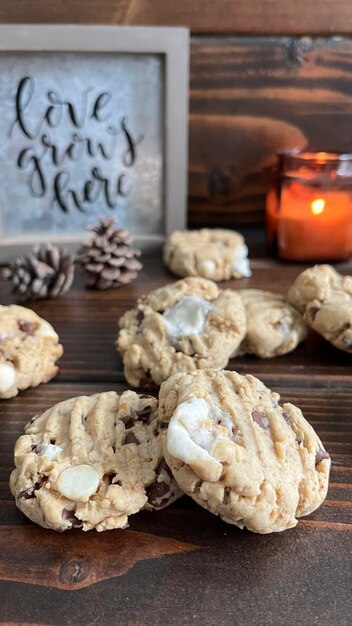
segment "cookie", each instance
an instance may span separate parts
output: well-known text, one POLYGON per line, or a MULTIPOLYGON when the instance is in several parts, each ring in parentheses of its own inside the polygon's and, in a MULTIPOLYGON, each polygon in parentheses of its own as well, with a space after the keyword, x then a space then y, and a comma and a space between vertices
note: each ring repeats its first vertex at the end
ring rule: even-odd
POLYGON ((161 387, 159 398, 159 417, 169 423, 163 442, 165 459, 180 487, 198 503, 227 522, 262 534, 284 530, 296 526, 298 517, 309 514, 321 505, 327 493, 330 464, 330 458, 317 435, 296 406, 288 403, 279 405, 279 394, 272 392, 257 378, 228 371, 205 370, 193 373, 180 373, 169 378, 161 387))
POLYGON ((303 315, 308 325, 336 347, 341 350, 352 353, 352 276, 342 276, 331 265, 317 265, 304 271, 298 276, 288 292, 288 299, 303 315))
POLYGON ((195 231, 174 231, 164 245, 164 261, 168 268, 176 275, 181 277, 192 276, 199 276, 216 281, 220 281, 251 276, 248 258, 248 249, 242 235, 237 232, 223 229, 203 229, 195 231))
POLYGON ((163 459, 161 443, 161 425, 158 415, 158 401, 153 397, 126 391, 120 396, 112 391, 89 396, 76 397, 62 402, 47 410, 40 416, 35 416, 27 426, 24 434, 18 440, 15 447, 15 459, 16 469, 11 473, 10 484, 11 490, 21 511, 34 522, 46 528, 62 531, 76 527, 86 530, 95 529, 99 531, 126 527, 129 516, 144 508, 155 509, 163 508, 178 497, 181 493, 163 459))
POLYGON ((59 337, 51 325, 31 310, 24 307, 15 305, 5 306, 0 306, 0 399, 10 398, 17 395, 19 391, 47 382, 57 374, 58 368, 55 363, 63 355, 63 348, 59 341, 59 337))
POLYGON ((294 350, 297 346, 307 335, 307 328, 300 313, 292 306, 286 300, 282 295, 275 293, 258 289, 246 289, 236 291, 241 297, 245 308, 247 329, 245 338, 234 355, 243 354, 253 354, 261 358, 270 358, 288 353, 294 350))
POLYGON ((240 297, 234 290, 220 290, 214 282, 201 278, 194 277, 184 279, 157 289, 138 301, 137 308, 124 314, 120 321, 120 330, 116 346, 123 358, 125 377, 132 386, 145 388, 151 383, 158 386, 172 374, 181 371, 190 371, 205 368, 221 368, 226 366, 231 355, 238 347, 245 335, 246 329, 244 306, 240 297))

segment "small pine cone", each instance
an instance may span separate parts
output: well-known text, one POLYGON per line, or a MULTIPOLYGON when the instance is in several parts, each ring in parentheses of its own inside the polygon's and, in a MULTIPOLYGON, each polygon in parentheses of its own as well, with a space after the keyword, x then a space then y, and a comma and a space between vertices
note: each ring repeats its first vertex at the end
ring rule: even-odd
POLYGON ((86 276, 86 286, 99 289, 107 289, 113 287, 117 287, 129 283, 135 279, 138 273, 143 268, 142 264, 138 259, 141 253, 139 250, 132 247, 132 239, 130 235, 127 231, 117 228, 114 224, 114 220, 104 219, 101 218, 99 224, 88 228, 95 234, 81 248, 78 252, 77 257, 85 272, 86 276))
POLYGON ((72 284, 74 273, 74 255, 49 243, 43 245, 34 247, 32 253, 25 257, 20 257, 4 268, 3 275, 6 279, 11 280, 13 284, 13 293, 17 296, 20 301, 54 298, 68 291, 72 284))

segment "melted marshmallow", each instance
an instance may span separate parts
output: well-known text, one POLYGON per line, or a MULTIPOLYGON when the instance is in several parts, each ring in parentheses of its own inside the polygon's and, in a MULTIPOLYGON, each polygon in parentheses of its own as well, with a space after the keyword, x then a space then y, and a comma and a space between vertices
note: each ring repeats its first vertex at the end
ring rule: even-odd
POLYGON ((173 339, 177 339, 185 336, 198 335, 203 333, 207 315, 213 308, 211 304, 207 301, 195 296, 183 296, 175 305, 164 312, 163 317, 166 327, 168 335, 173 339))
POLYGON ((59 338, 53 327, 49 323, 44 320, 42 320, 38 328, 35 332, 36 337, 37 336, 41 336, 45 337, 52 338, 57 342, 58 342, 59 338))
POLYGON ((15 381, 16 375, 14 366, 10 363, 6 362, 0 364, 0 392, 5 392, 9 390, 13 385, 15 381))
POLYGON ((235 248, 234 252, 233 261, 231 267, 232 272, 241 274, 241 276, 245 277, 249 277, 252 275, 251 272, 248 257, 248 250, 247 245, 243 244, 235 248))
POLYGON ((180 404, 177 408, 170 421, 167 433, 167 450, 174 457, 189 465, 199 467, 199 464, 205 464, 211 472, 220 475, 222 471, 222 465, 213 455, 214 447, 219 440, 227 440, 232 437, 233 421, 220 408, 207 402, 204 398, 193 398, 188 401, 180 404))
POLYGON ((97 491, 99 484, 99 476, 96 470, 91 465, 82 464, 65 469, 60 475, 55 486, 62 495, 76 502, 84 502, 88 501, 89 497, 97 491))
POLYGON ((48 443, 46 444, 41 444, 40 449, 39 456, 42 456, 47 458, 54 459, 58 456, 59 456, 63 449, 62 447, 48 443))

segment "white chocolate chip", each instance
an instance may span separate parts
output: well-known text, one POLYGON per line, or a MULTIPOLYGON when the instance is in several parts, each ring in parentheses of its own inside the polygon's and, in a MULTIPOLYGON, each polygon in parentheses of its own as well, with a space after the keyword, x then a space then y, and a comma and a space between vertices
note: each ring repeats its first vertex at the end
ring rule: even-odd
POLYGON ((209 259, 201 261, 197 264, 198 270, 199 272, 207 278, 213 276, 214 270, 216 269, 216 265, 214 261, 209 259))
POLYGON ((216 444, 219 440, 227 440, 232 439, 233 421, 220 408, 207 402, 204 398, 193 398, 188 401, 180 404, 177 408, 170 421, 167 433, 167 450, 174 457, 193 467, 197 474, 207 480, 216 480, 220 477, 222 470, 222 465, 213 455, 216 444))
POLYGON ((57 342, 58 342, 59 338, 53 327, 49 323, 44 320, 42 320, 38 328, 35 332, 36 337, 37 335, 45 337, 52 338, 57 342))
POLYGON ((195 296, 183 296, 176 305, 168 309, 164 312, 163 317, 166 327, 168 335, 173 339, 177 339, 184 336, 198 335, 203 333, 207 315, 213 308, 211 304, 207 301, 195 296))
POLYGON ((57 490, 64 496, 76 502, 84 502, 88 501, 89 497, 97 491, 99 484, 99 476, 96 470, 91 465, 82 464, 65 469, 60 475, 56 483, 57 490))
POLYGON ((243 277, 249 277, 252 275, 251 272, 248 257, 248 247, 244 244, 240 244, 242 245, 237 246, 234 251, 233 260, 231 268, 233 274, 238 274, 243 277))
POLYGON ((47 457, 48 458, 53 459, 57 457, 63 451, 62 447, 48 443, 46 444, 41 444, 40 449, 39 456, 47 457))
POLYGON ((7 334, 9 333, 3 332, 5 331, 0 331, 0 342, 5 342, 9 335, 7 334))
POLYGON ((0 392, 5 392, 9 390, 13 385, 15 381, 16 376, 15 369, 12 363, 7 362, 0 364, 0 392))

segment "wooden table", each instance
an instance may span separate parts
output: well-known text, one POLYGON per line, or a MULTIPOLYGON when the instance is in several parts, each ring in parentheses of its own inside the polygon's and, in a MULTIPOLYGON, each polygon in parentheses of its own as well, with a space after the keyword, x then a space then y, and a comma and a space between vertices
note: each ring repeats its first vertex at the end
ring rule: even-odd
MULTIPOLYGON (((120 359, 113 348, 118 316, 133 304, 136 297, 173 279, 156 256, 146 257, 144 270, 132 285, 103 293, 85 290, 78 275, 71 292, 59 299, 33 303, 33 309, 54 324, 65 348, 59 376, 51 383, 22 393, 15 399, 1 402, 0 441, 0 618, 5 624, 164 625, 303 625, 336 626, 351 624, 352 604, 351 556, 352 524, 352 395, 351 356, 338 351, 313 334, 291 355, 265 361, 243 356, 230 364, 240 372, 259 376, 286 401, 296 403, 316 429, 334 460, 328 497, 323 506, 293 529, 279 534, 259 536, 226 524, 185 497, 170 507, 158 513, 143 512, 130 518, 130 529, 99 533, 75 530, 59 534, 35 526, 17 510, 8 486, 9 474, 13 465, 13 447, 28 418, 67 397, 113 389, 119 392, 126 388, 120 359)), ((235 287, 261 287, 284 293, 302 267, 256 258, 253 262, 253 278, 226 284, 235 287)), ((1 302, 12 303, 9 286, 0 283, 1 302)), ((343 264, 340 271, 351 273, 351 265, 343 264)))

